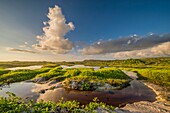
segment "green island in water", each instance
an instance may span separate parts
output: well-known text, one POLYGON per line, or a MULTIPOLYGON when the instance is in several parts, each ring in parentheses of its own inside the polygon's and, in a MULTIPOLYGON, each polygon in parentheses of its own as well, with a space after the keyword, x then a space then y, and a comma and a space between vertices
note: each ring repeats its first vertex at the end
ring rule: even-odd
POLYGON ((70 112, 77 113, 106 112, 110 113, 115 112, 121 113, 122 112, 128 112, 127 105, 131 106, 135 103, 142 104, 141 101, 148 102, 147 107, 150 104, 164 102, 164 108, 164 112, 169 109, 170 92, 170 60, 169 56, 164 58, 152 58, 138 59, 116 60, 89 60, 74 62, 21 62, 17 61, 9 62, 0 62, 0 83, 1 87, 0 94, 3 95, 0 99, 0 112, 31 112, 35 113, 40 112, 61 113, 70 112))
POLYGON ((170 0, 0 0, 0 113, 170 113, 170 0))

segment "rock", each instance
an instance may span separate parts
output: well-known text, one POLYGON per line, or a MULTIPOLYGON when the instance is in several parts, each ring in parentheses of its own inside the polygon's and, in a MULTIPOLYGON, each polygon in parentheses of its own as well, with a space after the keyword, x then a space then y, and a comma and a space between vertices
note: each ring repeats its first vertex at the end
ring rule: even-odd
POLYGON ((82 86, 79 82, 78 87, 79 90, 82 86))
POLYGON ((56 83, 58 81, 55 80, 53 80, 49 82, 48 85, 51 85, 56 83))
POLYGON ((34 81, 34 82, 39 83, 45 82, 47 80, 43 77, 37 77, 39 78, 35 78, 34 81))
POLYGON ((97 86, 101 86, 102 84, 103 83, 97 82, 97 86))
POLYGON ((114 94, 114 92, 113 91, 109 91, 109 94, 114 94))
POLYGON ((67 108, 64 108, 60 110, 60 113, 68 113, 68 112, 67 108))
POLYGON ((57 87, 53 86, 49 88, 49 90, 53 90, 57 87))
POLYGON ((114 112, 117 113, 139 113, 137 112, 131 112, 127 110, 115 109, 114 112))
POLYGON ((84 84, 84 81, 81 81, 80 84, 84 84))
POLYGON ((55 88, 59 88, 63 86, 62 82, 58 83, 55 85, 55 88))
POLYGON ((72 81, 71 86, 72 89, 77 89, 78 88, 78 84, 77 81, 72 81))
POLYGON ((39 92, 40 94, 44 94, 45 92, 44 88, 43 90, 40 90, 39 92))
POLYGON ((96 88, 99 90, 107 90, 112 89, 112 86, 109 84, 105 83, 103 86, 96 88))
POLYGON ((55 113, 60 113, 61 108, 59 107, 57 107, 55 111, 55 113))
POLYGON ((132 104, 128 104, 125 106, 119 109, 126 111, 129 111, 133 113, 170 113, 170 107, 163 104, 165 102, 159 102, 157 101, 153 102, 143 101, 139 101, 141 102, 136 102, 132 104))
POLYGON ((35 82, 35 80, 27 80, 24 82, 35 82))
POLYGON ((112 86, 110 84, 106 83, 105 82, 104 87, 106 87, 106 89, 110 89, 112 86))
POLYGON ((98 91, 104 91, 105 89, 105 87, 99 87, 95 90, 98 91))
POLYGON ((104 108, 98 107, 96 107, 98 108, 94 110, 98 113, 113 113, 113 111, 112 110, 108 110, 104 108))

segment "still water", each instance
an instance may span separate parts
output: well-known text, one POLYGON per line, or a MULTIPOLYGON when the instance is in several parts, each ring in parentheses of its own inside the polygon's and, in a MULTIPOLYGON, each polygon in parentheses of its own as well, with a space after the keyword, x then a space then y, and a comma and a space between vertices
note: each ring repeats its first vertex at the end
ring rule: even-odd
POLYGON ((8 70, 13 70, 24 69, 28 69, 32 70, 39 69, 43 66, 39 65, 36 65, 38 66, 32 66, 20 67, 7 68, 5 69, 8 70))
POLYGON ((134 80, 130 83, 131 85, 125 88, 118 90, 108 91, 104 92, 94 91, 83 91, 69 90, 62 88, 60 88, 52 90, 48 90, 43 94, 38 94, 32 91, 39 86, 37 86, 35 83, 26 83, 28 82, 15 83, 11 84, 8 86, 3 87, 0 91, 0 96, 8 96, 4 93, 8 91, 14 93, 18 96, 20 96, 24 98, 29 98, 27 97, 34 99, 35 101, 39 101, 42 99, 46 101, 51 101, 55 102, 59 101, 63 96, 64 100, 76 100, 80 102, 82 104, 86 104, 93 100, 93 98, 98 97, 99 100, 108 104, 117 106, 121 104, 137 102, 138 101, 155 101, 156 94, 150 89, 142 83, 136 80, 134 80))
MULTIPOLYGON (((40 84, 38 86, 36 83, 28 82, 23 82, 13 83, 9 85, 4 86, 0 88, 0 96, 7 96, 6 93, 7 92, 11 92, 16 94, 16 95, 21 97, 24 98, 34 99, 35 101, 39 101, 42 99, 46 101, 51 101, 56 102, 60 100, 62 98, 64 98, 64 100, 76 100, 80 102, 82 104, 86 104, 92 101, 94 99, 92 98, 98 97, 99 100, 106 103, 107 104, 111 105, 118 106, 121 104, 131 103, 139 101, 155 101, 156 95, 153 91, 141 82, 137 80, 136 81, 136 78, 130 82, 130 85, 125 88, 117 90, 107 91, 102 91, 104 92, 98 91, 84 91, 68 90, 63 88, 59 88, 52 90, 48 90, 43 94, 39 94, 35 92, 34 93, 35 89, 39 88, 40 84)), ((80 68, 78 67, 87 68, 93 68, 98 71, 99 67, 98 67, 78 65, 70 66, 66 66, 62 65, 61 67, 66 68, 80 68)), ((29 66, 28 67, 24 67, 21 69, 25 68, 28 69, 32 69, 33 66, 29 66)), ((133 78, 135 77, 134 73, 129 74, 134 76, 130 77, 133 78)), ((20 69, 18 68, 11 68, 14 69, 20 69)), ((126 75, 127 74, 129 73, 125 71, 126 75)), ((40 68, 42 67, 38 67, 36 68, 40 68)))
POLYGON ((130 83, 131 85, 127 87, 120 90, 116 90, 104 92, 94 91, 81 91, 71 90, 67 90, 63 88, 59 88, 54 90, 47 90, 45 94, 41 94, 37 100, 38 101, 42 99, 46 101, 52 101, 56 102, 60 100, 63 96, 64 100, 76 100, 80 102, 82 104, 86 104, 93 100, 93 98, 98 97, 99 100, 108 104, 111 105, 117 106, 121 104, 131 103, 139 101, 155 101, 156 94, 150 89, 142 83, 136 80, 134 80, 130 83))

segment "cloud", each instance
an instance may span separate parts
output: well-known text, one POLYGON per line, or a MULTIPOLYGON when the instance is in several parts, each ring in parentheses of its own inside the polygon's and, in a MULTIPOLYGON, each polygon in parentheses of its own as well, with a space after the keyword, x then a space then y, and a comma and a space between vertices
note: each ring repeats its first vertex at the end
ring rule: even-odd
POLYGON ((113 53, 113 57, 116 58, 134 58, 149 57, 161 57, 159 56, 164 57, 169 57, 170 55, 170 50, 169 52, 170 48, 170 42, 164 42, 166 43, 162 43, 158 45, 151 48, 139 50, 130 51, 122 52, 113 53))
POLYGON ((63 14, 62 13, 61 8, 57 6, 53 7, 55 8, 49 8, 49 12, 47 16, 49 19, 49 21, 45 22, 44 23, 45 27, 43 27, 44 34, 40 36, 37 36, 38 42, 39 43, 32 46, 35 48, 41 50, 48 50, 57 53, 62 54, 67 53, 73 49, 74 48, 74 44, 67 38, 65 38, 65 35, 70 31, 75 29, 75 28, 72 22, 66 23, 66 20, 63 14))
POLYGON ((29 53, 38 54, 38 52, 30 50, 22 49, 10 48, 7 49, 7 50, 16 52, 20 52, 29 53))
POLYGON ((165 42, 170 41, 170 34, 158 35, 152 33, 146 36, 139 36, 135 34, 134 35, 122 38, 109 40, 102 41, 98 41, 92 44, 93 45, 86 46, 82 49, 79 50, 79 52, 80 52, 86 55, 87 55, 104 54, 117 52, 128 51, 138 50, 150 48, 165 42))
POLYGON ((19 47, 24 48, 28 47, 28 42, 24 42, 24 44, 20 45, 19 46, 19 47))

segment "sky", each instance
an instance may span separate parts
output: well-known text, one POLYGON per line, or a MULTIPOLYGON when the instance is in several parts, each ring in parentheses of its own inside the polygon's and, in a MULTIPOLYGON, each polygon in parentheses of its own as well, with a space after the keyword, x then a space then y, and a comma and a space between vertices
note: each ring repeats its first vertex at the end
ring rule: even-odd
POLYGON ((15 61, 13 60, 22 61, 70 61, 90 59, 110 60, 119 59, 153 57, 170 57, 170 0, 0 0, 0 61, 15 61))

